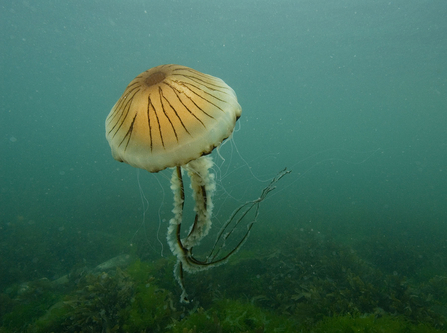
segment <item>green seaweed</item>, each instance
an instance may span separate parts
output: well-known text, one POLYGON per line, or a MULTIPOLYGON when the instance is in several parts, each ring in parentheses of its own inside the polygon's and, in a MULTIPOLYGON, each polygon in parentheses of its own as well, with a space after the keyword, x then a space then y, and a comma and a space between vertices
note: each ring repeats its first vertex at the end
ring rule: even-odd
POLYGON ((40 280, 20 284, 9 289, 9 294, 2 294, 2 307, 1 326, 5 332, 10 332, 25 331, 28 325, 44 314, 51 305, 62 297, 52 289, 50 282, 46 279, 38 279, 40 280))
POLYGON ((441 297, 447 293, 447 284, 441 277, 428 284, 418 285, 398 274, 385 275, 377 268, 361 259, 352 248, 336 243, 331 239, 314 232, 303 232, 301 234, 285 236, 281 247, 272 253, 263 255, 257 254, 257 258, 246 258, 235 264, 229 264, 204 273, 192 283, 191 278, 186 279, 187 288, 191 285, 190 294, 205 307, 212 307, 216 300, 244 298, 266 309, 298 319, 302 328, 310 328, 325 317, 352 315, 361 316, 373 314, 377 316, 390 315, 400 315, 413 323, 425 323, 442 329, 447 323, 441 297))
POLYGON ((127 274, 117 267, 116 271, 112 271, 108 273, 88 274, 81 279, 76 289, 68 295, 62 301, 55 304, 42 316, 33 325, 29 325, 28 332, 34 332, 68 331, 75 332, 118 332, 123 320, 122 312, 129 304, 134 292, 133 283, 127 274))
POLYGON ((443 332, 434 328, 427 324, 413 324, 400 317, 385 316, 377 318, 373 315, 359 317, 355 317, 348 315, 345 316, 327 317, 318 323, 312 331, 314 333, 352 333, 356 332, 365 333, 428 333, 443 332))
POLYGON ((88 273, 83 265, 63 291, 55 288, 56 284, 44 279, 12 286, 1 297, 2 326, 0 332, 140 332, 298 332, 436 332, 446 328, 447 298, 447 277, 437 276, 419 283, 395 272, 391 274, 383 273, 377 266, 362 259, 353 249, 311 230, 289 235, 275 247, 264 247, 267 251, 255 250, 241 252, 241 256, 225 265, 197 274, 186 274, 185 283, 191 298, 190 305, 183 305, 178 302, 180 291, 172 275, 175 259, 163 258, 153 261, 136 260, 123 271, 119 269, 98 273, 88 273), (60 296, 61 291, 68 293, 65 297, 60 296))
POLYGON ((176 333, 189 332, 211 332, 270 332, 296 332, 298 325, 294 320, 270 312, 260 308, 250 303, 227 299, 216 302, 213 308, 206 311, 203 308, 199 308, 193 313, 183 320, 175 322, 170 328, 170 332, 176 333))
POLYGON ((174 306, 174 301, 171 293, 149 282, 145 285, 141 285, 137 287, 135 296, 131 302, 131 307, 126 310, 126 321, 122 326, 124 331, 129 332, 154 331, 163 332, 166 326, 171 323, 172 319, 171 318, 176 315, 176 309, 174 306))

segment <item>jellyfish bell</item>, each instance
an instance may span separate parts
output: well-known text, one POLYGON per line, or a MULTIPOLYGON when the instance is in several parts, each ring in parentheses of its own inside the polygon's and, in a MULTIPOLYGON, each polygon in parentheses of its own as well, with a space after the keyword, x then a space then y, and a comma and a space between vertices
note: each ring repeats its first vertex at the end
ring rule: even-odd
MULTIPOLYGON (((171 180, 171 188, 174 194, 173 216, 169 222, 167 239, 171 252, 178 258, 174 274, 182 290, 181 301, 187 302, 187 296, 183 281, 183 271, 195 272, 222 264, 238 250, 248 236, 253 220, 241 241, 225 255, 219 255, 227 239, 246 214, 242 213, 241 217, 232 214, 219 233, 211 252, 203 261, 193 256, 192 251, 208 233, 210 229, 213 204, 212 195, 215 189, 214 174, 210 173, 213 163, 210 153, 231 135, 242 110, 233 89, 220 79, 183 66, 170 64, 154 67, 142 73, 132 80, 111 110, 106 120, 106 137, 112 150, 112 155, 116 160, 153 173, 169 168, 174 168, 171 180), (196 216, 185 238, 181 238, 181 229, 184 200, 183 169, 190 178, 195 205, 194 209, 196 216)), ((260 202, 266 197, 261 195, 259 199, 245 203, 234 212, 255 209, 257 217, 260 202)), ((273 189, 276 181, 272 181, 268 187, 264 189, 265 195, 273 189)))
POLYGON ((148 70, 140 74, 129 84, 121 97, 113 107, 106 121, 106 136, 112 150, 112 154, 115 159, 146 170, 150 172, 157 172, 169 167, 183 166, 189 162, 209 153, 223 141, 230 136, 242 111, 234 91, 221 79, 199 72, 187 67, 176 65, 161 65, 148 70))

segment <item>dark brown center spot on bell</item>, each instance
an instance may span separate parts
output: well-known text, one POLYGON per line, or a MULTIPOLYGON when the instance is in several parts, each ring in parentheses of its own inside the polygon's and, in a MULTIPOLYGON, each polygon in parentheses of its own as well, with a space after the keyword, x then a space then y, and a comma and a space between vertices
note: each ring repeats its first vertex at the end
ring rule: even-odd
POLYGON ((145 79, 145 82, 147 86, 152 86, 161 82, 165 79, 166 76, 165 73, 161 72, 156 72, 152 74, 145 79))

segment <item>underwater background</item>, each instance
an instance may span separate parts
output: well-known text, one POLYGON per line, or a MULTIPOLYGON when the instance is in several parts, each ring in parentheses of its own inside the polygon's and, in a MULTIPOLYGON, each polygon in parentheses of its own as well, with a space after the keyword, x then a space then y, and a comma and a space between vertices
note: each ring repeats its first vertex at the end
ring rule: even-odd
MULTIPOLYGON (((69 1, 1 1, 0 5, 0 192, 0 332, 350 332, 433 332, 447 330, 447 19, 447 3, 442 0, 329 0, 119 1, 91 0, 69 1), (153 175, 113 160, 105 135, 104 120, 130 81, 146 69, 168 63, 181 64, 222 79, 235 90, 243 111, 232 138, 214 154, 217 187, 211 239, 236 207, 259 196, 262 189, 285 166, 291 171, 261 205, 260 215, 246 244, 227 264, 205 272, 185 275, 185 286, 193 301, 186 305, 178 303, 181 291, 171 274, 175 261, 164 240, 173 205, 168 170, 153 175)), ((192 200, 188 191, 185 220, 192 220, 192 200)))

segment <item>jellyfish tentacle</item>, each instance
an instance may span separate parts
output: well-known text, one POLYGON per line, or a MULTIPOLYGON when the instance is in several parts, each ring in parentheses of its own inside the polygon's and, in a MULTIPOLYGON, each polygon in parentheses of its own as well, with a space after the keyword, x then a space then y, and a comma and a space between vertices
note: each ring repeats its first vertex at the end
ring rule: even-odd
POLYGON ((182 291, 180 298, 180 302, 185 303, 189 303, 188 295, 186 291, 186 289, 184 285, 183 270, 183 266, 182 261, 177 261, 177 262, 174 268, 174 275, 182 291))
POLYGON ((214 244, 209 254, 205 260, 199 260, 193 256, 193 246, 198 244, 202 238, 206 236, 211 225, 211 217, 212 207, 211 196, 206 196, 207 190, 212 193, 215 187, 214 178, 210 177, 209 170, 212 165, 212 161, 210 157, 206 157, 206 162, 202 163, 198 166, 194 164, 188 166, 187 170, 191 180, 191 185, 195 202, 196 217, 193 226, 185 239, 180 239, 180 230, 184 200, 182 175, 179 170, 173 172, 171 179, 171 188, 174 192, 174 217, 170 220, 170 224, 168 230, 168 242, 172 251, 177 258, 177 262, 174 271, 174 275, 182 291, 180 302, 189 303, 188 296, 184 285, 183 274, 184 270, 193 273, 223 264, 240 249, 247 239, 250 233, 252 227, 257 220, 260 208, 260 204, 267 196, 272 191, 276 188, 276 183, 284 176, 291 172, 285 169, 278 173, 262 191, 260 197, 254 200, 249 201, 236 208, 222 227, 217 236, 214 244), (247 230, 237 244, 227 253, 221 256, 221 251, 224 247, 226 241, 233 233, 241 222, 245 219, 252 209, 255 209, 253 218, 247 225, 247 230))
MULTIPOLYGON (((181 215, 183 212, 185 195, 184 197, 184 186, 183 182, 182 175, 181 167, 177 166, 173 174, 173 177, 175 177, 175 172, 176 174, 179 185, 179 197, 181 204, 181 215)), ((185 250, 182 244, 181 239, 181 224, 182 216, 180 216, 180 223, 177 223, 176 234, 176 238, 178 246, 182 248, 183 252, 185 252, 185 250)))
POLYGON ((182 175, 181 167, 177 166, 175 169, 175 171, 177 175, 178 181, 180 185, 180 198, 182 201, 182 208, 183 210, 185 196, 184 195, 184 189, 182 175))
POLYGON ((186 249, 191 250, 194 246, 198 245, 203 238, 207 235, 211 227, 212 222, 211 219, 213 206, 212 197, 216 187, 214 174, 209 172, 213 165, 212 157, 208 156, 203 156, 198 159, 192 161, 185 166, 186 169, 191 180, 191 187, 193 191, 193 196, 195 203, 194 211, 196 212, 196 218, 186 238, 182 240, 182 244, 186 249))
POLYGON ((174 268, 174 276, 182 291, 180 300, 185 303, 189 303, 187 294, 183 280, 183 263, 187 263, 188 250, 183 246, 180 235, 184 203, 184 188, 181 167, 176 167, 173 172, 171 178, 171 188, 174 194, 174 207, 172 211, 174 215, 170 220, 167 235, 167 240, 172 253, 177 257, 177 262, 174 268))
MULTIPOLYGON (((207 197, 206 190, 204 186, 200 186, 199 190, 203 199, 199 202, 196 202, 199 204, 204 206, 198 211, 205 212, 207 209, 207 197)), ((188 234, 187 238, 189 237, 193 238, 195 233, 196 235, 199 231, 197 229, 200 216, 200 215, 196 213, 194 222, 188 234)), ((200 193, 196 194, 200 196, 200 193)), ((201 219, 203 220, 203 216, 201 219)))
POLYGON ((239 250, 240 247, 244 244, 250 233, 252 227, 257 220, 259 214, 260 204, 267 196, 272 191, 276 188, 276 183, 287 174, 291 172, 285 168, 276 175, 262 191, 260 197, 255 200, 249 201, 236 208, 222 227, 217 236, 212 249, 207 257, 207 261, 211 264, 222 262, 223 263, 239 250), (225 245, 226 240, 232 235, 236 228, 253 208, 255 209, 253 219, 247 225, 247 230, 239 242, 235 247, 222 257, 218 259, 216 259, 225 245), (229 230, 228 233, 224 231, 229 230), (239 214, 240 216, 236 219, 239 214))
POLYGON ((182 240, 180 234, 183 214, 184 200, 184 189, 181 168, 177 166, 171 177, 171 188, 174 194, 174 207, 172 211, 174 215, 169 222, 167 240, 172 253, 176 256, 178 261, 174 270, 174 275, 182 290, 181 301, 188 302, 186 290, 183 281, 183 270, 190 272, 194 272, 205 269, 204 263, 195 259, 192 255, 192 250, 193 246, 198 245, 202 238, 207 235, 211 226, 212 203, 211 196, 215 188, 214 175, 208 173, 213 164, 211 157, 205 156, 185 166, 191 179, 191 185, 195 202, 196 218, 186 238, 182 240))
POLYGON ((174 215, 170 220, 167 235, 167 241, 172 253, 178 258, 185 256, 187 251, 184 247, 181 241, 180 234, 183 213, 184 199, 184 192, 182 176, 180 167, 177 167, 174 171, 171 178, 171 188, 173 192, 174 196, 174 207, 172 211, 174 215))

